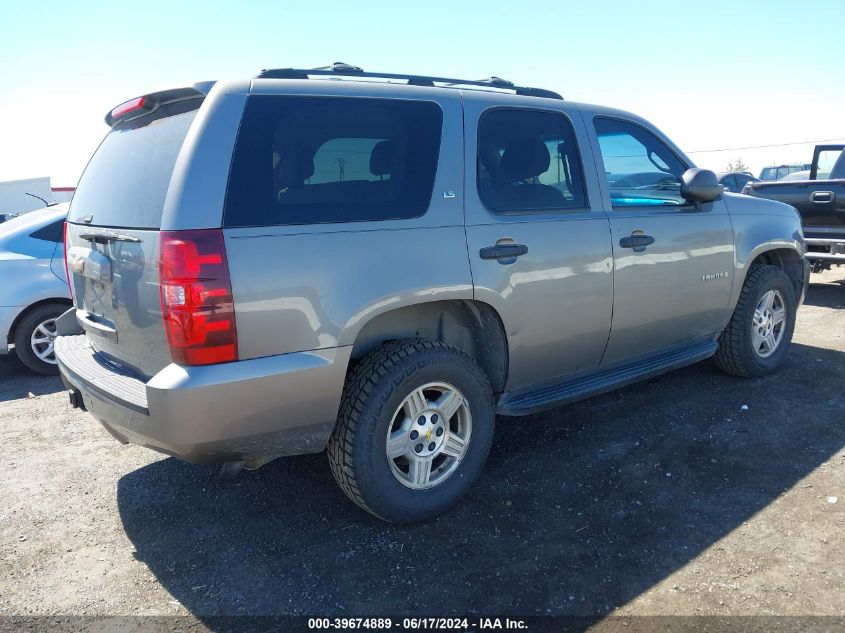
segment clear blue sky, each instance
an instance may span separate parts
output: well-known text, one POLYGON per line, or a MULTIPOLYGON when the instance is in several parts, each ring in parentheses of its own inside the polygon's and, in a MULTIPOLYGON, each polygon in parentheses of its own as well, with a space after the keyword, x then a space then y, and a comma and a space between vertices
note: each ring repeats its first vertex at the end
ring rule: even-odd
MULTIPOLYGON (((151 90, 186 85, 205 79, 249 77, 262 67, 317 66, 340 60, 374 70, 480 78, 495 74, 519 83, 559 90, 567 99, 604 104, 635 111, 656 123, 686 151, 845 137, 845 82, 842 67, 845 56, 845 0, 652 2, 514 1, 339 2, 334 0, 288 3, 283 1, 201 2, 32 2, 0 0, 3 25, 0 55, 0 180, 49 175, 55 185, 73 185, 106 129, 101 117, 118 102, 151 90)), ((764 163, 809 159, 809 145, 693 155, 698 164, 721 170, 730 158, 741 157, 757 171, 764 163)))

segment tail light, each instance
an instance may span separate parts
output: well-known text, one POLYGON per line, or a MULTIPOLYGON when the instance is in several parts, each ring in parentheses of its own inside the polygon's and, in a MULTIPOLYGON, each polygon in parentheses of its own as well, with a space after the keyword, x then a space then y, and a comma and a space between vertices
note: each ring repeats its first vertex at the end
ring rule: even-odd
POLYGON ((66 281, 68 285, 72 302, 74 298, 73 291, 73 284, 72 279, 69 273, 69 269, 67 256, 68 248, 68 222, 65 220, 63 230, 63 239, 64 259, 64 263, 66 274, 66 281))
POLYGON ((160 298, 166 336, 174 362, 186 365, 202 365, 229 362, 237 359, 237 336, 232 291, 222 230, 218 229, 184 231, 161 231, 160 236, 160 298))

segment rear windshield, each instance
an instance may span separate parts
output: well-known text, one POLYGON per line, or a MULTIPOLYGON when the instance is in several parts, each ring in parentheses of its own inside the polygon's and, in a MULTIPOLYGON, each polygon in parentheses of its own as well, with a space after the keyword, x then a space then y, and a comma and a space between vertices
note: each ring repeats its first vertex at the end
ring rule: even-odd
POLYGON ((408 218, 424 215, 430 203, 438 161, 443 113, 436 103, 426 101, 349 98, 316 98, 260 95, 249 97, 232 163, 223 222, 228 227, 365 221, 408 218))
POLYGON ((73 198, 69 214, 69 222, 79 222, 91 215, 91 225, 127 228, 156 229, 160 228, 165 198, 178 154, 197 111, 198 101, 159 108, 156 117, 145 117, 117 125, 105 138, 85 169, 73 198))

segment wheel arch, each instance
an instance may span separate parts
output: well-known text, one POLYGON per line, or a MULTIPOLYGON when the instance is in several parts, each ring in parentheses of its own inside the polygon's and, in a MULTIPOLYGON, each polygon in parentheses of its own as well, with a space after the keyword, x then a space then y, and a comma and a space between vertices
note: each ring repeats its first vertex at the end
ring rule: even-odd
POLYGON ((504 326, 500 316, 492 306, 483 302, 466 299, 452 299, 424 302, 400 307, 378 314, 364 324, 355 338, 350 362, 351 366, 358 360, 385 342, 409 338, 418 338, 441 341, 460 349, 476 360, 487 376, 494 394, 503 391, 507 380, 508 360, 508 346, 504 326))
POLYGON ((36 309, 45 305, 54 303, 64 305, 68 307, 72 307, 72 301, 66 297, 53 297, 41 299, 23 308, 16 316, 6 334, 6 346, 13 344, 14 338, 18 327, 21 321, 29 314, 36 309))
POLYGON ((754 252, 743 272, 742 282, 743 284, 749 272, 755 265, 771 265, 781 269, 791 280, 794 288, 796 297, 801 297, 804 290, 804 258, 801 252, 791 244, 768 244, 762 246, 754 252))

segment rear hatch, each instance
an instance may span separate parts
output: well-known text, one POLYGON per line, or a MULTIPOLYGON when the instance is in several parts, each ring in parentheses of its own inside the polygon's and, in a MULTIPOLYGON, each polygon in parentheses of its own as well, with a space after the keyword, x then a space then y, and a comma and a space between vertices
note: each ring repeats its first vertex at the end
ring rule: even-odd
POLYGON ((159 284, 159 237, 165 200, 178 156, 204 95, 192 89, 179 89, 146 96, 118 106, 105 119, 112 128, 95 153, 82 176, 70 207, 67 226, 66 253, 77 318, 94 350, 107 360, 141 377, 149 378, 172 361, 163 323, 159 284))

